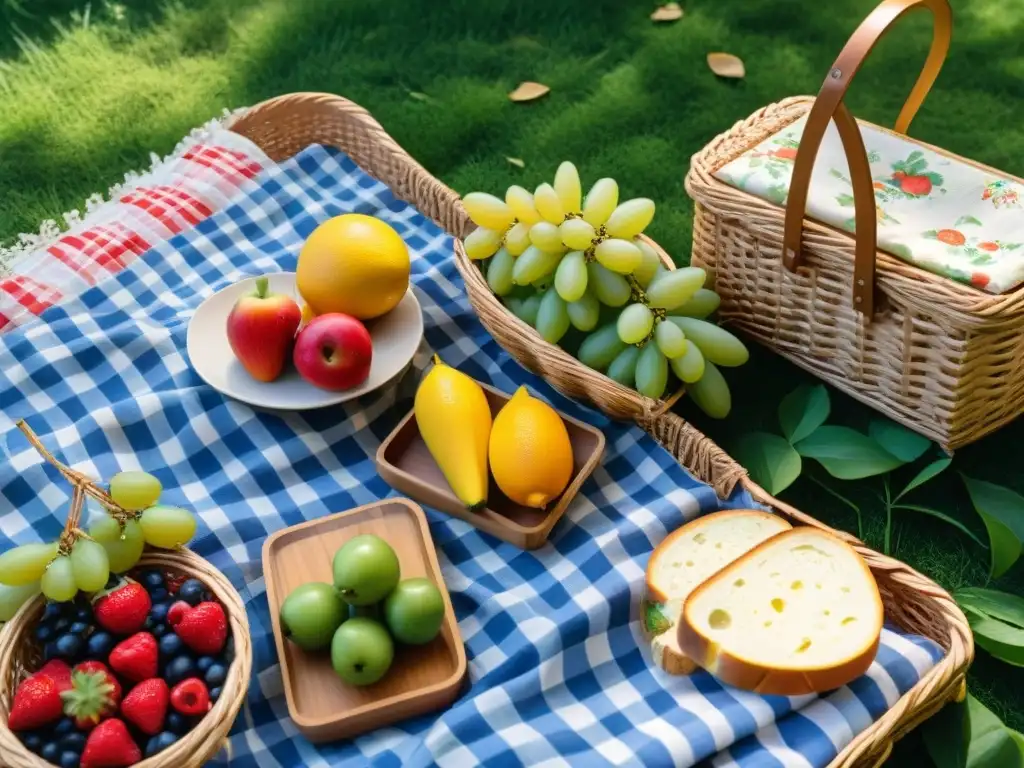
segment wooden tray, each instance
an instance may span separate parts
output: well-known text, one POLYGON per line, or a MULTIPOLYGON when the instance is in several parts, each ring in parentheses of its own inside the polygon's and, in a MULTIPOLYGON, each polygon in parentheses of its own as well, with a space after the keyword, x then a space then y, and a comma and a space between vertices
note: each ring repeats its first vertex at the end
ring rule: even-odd
MULTIPOLYGON (((597 428, 558 412, 566 426, 573 449, 574 469, 572 480, 562 495, 545 510, 526 507, 509 500, 491 479, 487 507, 477 512, 470 512, 455 496, 420 435, 412 410, 381 445, 376 453, 376 463, 379 475, 395 489, 431 507, 459 518, 497 537, 524 549, 535 549, 544 545, 553 527, 562 516, 586 479, 594 470, 603 456, 605 441, 603 433, 597 428)), ((486 384, 480 383, 487 397, 493 417, 512 397, 486 384)))
POLYGON ((274 636, 281 667, 289 713, 299 730, 312 742, 343 739, 449 705, 457 697, 468 667, 465 651, 448 592, 444 583, 425 516, 419 506, 405 499, 390 499, 284 529, 269 537, 263 547, 263 566, 274 636), (440 635, 429 644, 413 648, 397 645, 393 666, 381 681, 363 688, 345 684, 332 669, 329 652, 307 653, 282 637, 279 620, 279 607, 291 590, 310 581, 332 582, 332 560, 337 549, 352 537, 371 532, 386 540, 398 554, 402 579, 423 576, 431 579, 441 590, 447 611, 440 635))

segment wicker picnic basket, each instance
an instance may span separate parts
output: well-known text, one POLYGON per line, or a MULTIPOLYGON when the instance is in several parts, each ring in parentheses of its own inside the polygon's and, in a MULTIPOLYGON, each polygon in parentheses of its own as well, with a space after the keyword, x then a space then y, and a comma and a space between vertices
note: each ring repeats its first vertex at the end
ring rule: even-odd
MULTIPOLYGON (((252 669, 252 652, 250 631, 245 609, 239 594, 221 572, 204 559, 184 548, 178 551, 147 548, 137 566, 159 569, 169 576, 182 576, 200 580, 224 608, 235 650, 221 694, 211 709, 193 729, 169 747, 135 765, 139 768, 199 768, 226 746, 228 733, 245 700, 252 669)), ((41 649, 32 635, 47 602, 41 595, 24 605, 0 632, 0 764, 5 768, 53 768, 52 764, 29 751, 7 725, 13 694, 19 682, 41 666, 41 649)), ((107 493, 88 478, 58 461, 42 444, 23 421, 19 426, 33 445, 73 485, 73 494, 67 521, 61 539, 61 546, 69 549, 81 532, 78 527, 87 496, 92 497, 116 516, 125 514, 124 510, 114 504, 107 493)))
MULTIPOLYGON (((331 145, 343 151, 362 168, 457 238, 472 227, 456 193, 441 183, 406 153, 363 108, 339 96, 313 93, 295 93, 266 101, 237 116, 228 127, 255 142, 274 160, 282 160, 313 144, 331 145)), ((964 676, 973 656, 973 638, 965 618, 949 594, 932 581, 898 561, 872 551, 845 532, 830 531, 853 545, 869 564, 880 589, 888 619, 904 629, 931 638, 945 650, 947 655, 884 715, 843 750, 833 762, 832 768, 879 766, 890 753, 894 741, 940 709, 948 701, 964 695, 964 676)), ((788 518, 791 522, 830 530, 812 518, 772 497, 751 481, 743 468, 697 429, 655 404, 633 404, 631 413, 683 466, 725 498, 739 485, 750 491, 754 498, 788 518)), ((511 315, 494 313, 482 319, 501 344, 515 338, 513 353, 518 351, 524 333, 511 315)), ((545 351, 529 362, 543 369, 553 384, 566 372, 543 367, 563 364, 545 351)), ((567 390, 579 397, 592 396, 596 390, 593 384, 576 391, 566 382, 567 390)), ((470 264, 466 286, 473 292, 471 278, 479 271, 470 264)), ((466 259, 457 240, 456 258, 466 259)), ((615 407, 629 408, 624 398, 615 407)), ((473 302, 478 311, 489 304, 473 302)))
MULTIPOLYGON (((822 379, 951 450, 976 440, 1014 419, 1024 407, 1024 287, 997 296, 928 272, 876 249, 875 197, 863 139, 843 100, 849 84, 879 38, 906 12, 922 6, 934 14, 934 40, 924 68, 896 123, 896 132, 903 135, 938 75, 950 43, 951 13, 947 0, 885 0, 856 31, 829 72, 817 98, 796 97, 765 107, 719 136, 693 157, 685 185, 696 204, 692 263, 713 272, 721 299, 720 317, 822 379), (713 175, 718 169, 805 114, 808 118, 794 165, 786 209, 726 184, 713 175), (804 218, 810 174, 828 121, 835 121, 847 157, 856 205, 856 235, 804 218)), ((996 171, 926 144, 932 150, 999 175, 996 171)))

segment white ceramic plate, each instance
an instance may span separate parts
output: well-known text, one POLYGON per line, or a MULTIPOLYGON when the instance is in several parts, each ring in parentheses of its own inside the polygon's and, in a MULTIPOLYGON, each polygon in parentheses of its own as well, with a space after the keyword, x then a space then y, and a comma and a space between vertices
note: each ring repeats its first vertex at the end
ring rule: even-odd
MULTIPOLYGON (((338 392, 326 391, 306 382, 290 364, 278 380, 268 383, 256 381, 247 373, 230 348, 226 330, 227 318, 236 301, 244 294, 253 291, 255 278, 249 278, 219 291, 202 303, 193 316, 187 331, 187 351, 194 370, 208 384, 223 394, 257 407, 284 410, 306 410, 338 404, 368 393, 389 382, 410 363, 423 337, 422 309, 410 288, 396 308, 383 317, 367 322, 373 345, 371 369, 367 379, 360 387, 338 392)), ((269 274, 271 291, 291 296, 301 303, 295 285, 295 273, 269 274)))

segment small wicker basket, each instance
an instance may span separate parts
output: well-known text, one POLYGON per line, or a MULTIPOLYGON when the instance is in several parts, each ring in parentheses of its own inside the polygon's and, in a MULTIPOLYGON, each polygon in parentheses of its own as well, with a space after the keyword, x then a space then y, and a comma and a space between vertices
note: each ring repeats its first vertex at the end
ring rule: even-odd
MULTIPOLYGON (((249 626, 244 606, 238 593, 227 579, 204 559, 186 549, 174 551, 149 548, 143 555, 137 567, 159 568, 168 575, 195 578, 202 582, 224 608, 234 642, 234 655, 220 697, 198 725, 168 748, 136 764, 140 768, 199 768, 226 745, 226 738, 244 702, 252 670, 252 650, 249 626)), ((20 682, 41 666, 42 652, 32 635, 47 602, 41 595, 25 604, 0 632, 0 759, 4 768, 53 768, 52 764, 29 751, 7 726, 14 691, 20 682)), ((72 502, 60 545, 67 550, 82 533, 77 526, 87 497, 92 497, 117 517, 128 513, 111 500, 108 494, 88 478, 55 459, 23 421, 19 426, 36 448, 73 486, 72 502)))
MULTIPOLYGON (((721 299, 720 318, 839 389, 931 439, 950 451, 980 439, 1018 416, 1024 408, 1024 288, 993 296, 877 251, 874 191, 863 139, 843 101, 848 85, 877 40, 906 12, 921 6, 935 15, 934 37, 927 63, 895 126, 903 135, 938 74, 950 43, 951 13, 947 0, 885 0, 855 32, 831 69, 817 98, 794 97, 761 109, 717 137, 693 157, 684 185, 695 203, 692 263, 714 274, 721 299), (786 209, 728 185, 713 175, 724 165, 806 114, 807 121, 794 166, 786 209), (857 215, 856 236, 804 217, 808 182, 822 134, 831 119, 837 124, 850 166, 857 215)), ((926 144, 936 152, 979 167, 985 167, 926 144)))
MULTIPOLYGON (((947 654, 880 718, 857 736, 832 762, 829 768, 867 768, 881 765, 890 753, 894 741, 938 711, 948 701, 965 695, 964 676, 974 654, 973 636, 965 618, 949 594, 932 581, 898 561, 873 551, 845 532, 833 531, 809 516, 777 500, 750 480, 745 470, 713 442, 675 414, 645 404, 638 422, 689 471, 725 498, 739 485, 747 489, 755 499, 785 516, 793 523, 826 529, 851 544, 866 560, 880 589, 888 619, 905 630, 926 636, 941 646, 947 654)), ((392 191, 457 238, 465 235, 471 225, 457 195, 410 157, 363 108, 339 96, 316 93, 296 93, 265 101, 235 118, 229 128, 257 143, 273 160, 282 160, 315 143, 334 147, 344 152, 366 172, 388 185, 392 191)), ((488 326, 502 344, 512 334, 527 335, 519 329, 502 328, 516 321, 510 315, 493 313, 488 326)), ((468 285, 479 280, 478 287, 468 290, 480 300, 486 286, 475 267, 458 262, 468 285)), ((456 240, 457 259, 466 259, 460 245, 456 240)))

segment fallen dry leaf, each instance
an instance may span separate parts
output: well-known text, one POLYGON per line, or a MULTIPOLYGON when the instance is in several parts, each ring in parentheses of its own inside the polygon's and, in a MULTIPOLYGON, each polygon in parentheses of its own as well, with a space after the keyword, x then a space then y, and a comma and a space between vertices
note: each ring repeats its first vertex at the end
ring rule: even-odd
POLYGON ((508 163, 519 168, 525 168, 525 162, 520 158, 505 156, 508 163))
POLYGON ((514 102, 523 102, 535 100, 547 94, 551 90, 548 86, 535 82, 527 81, 522 83, 514 90, 508 94, 508 98, 514 102))
POLYGON ((745 68, 742 60, 732 54, 721 52, 714 52, 707 54, 707 62, 710 69, 718 76, 728 78, 743 78, 745 75, 745 68))
POLYGON ((656 9, 649 17, 656 22, 665 22, 679 20, 683 15, 683 10, 678 3, 671 2, 656 9))

